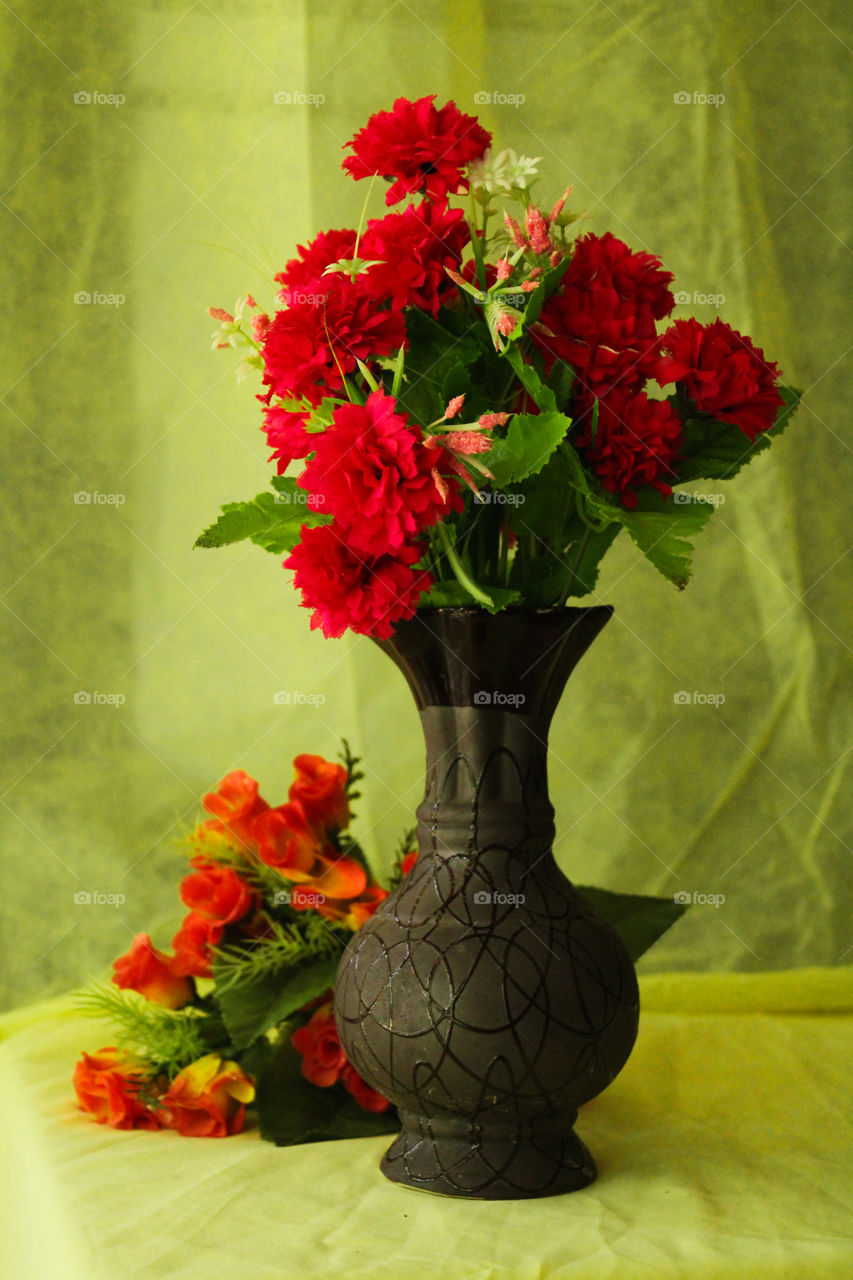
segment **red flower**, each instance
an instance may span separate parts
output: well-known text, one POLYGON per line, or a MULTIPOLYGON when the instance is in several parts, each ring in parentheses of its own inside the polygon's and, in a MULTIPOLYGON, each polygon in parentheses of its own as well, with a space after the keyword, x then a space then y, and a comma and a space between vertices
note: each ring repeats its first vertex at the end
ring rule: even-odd
POLYGON ((240 1132, 243 1128, 246 1104, 254 1099, 255 1091, 251 1078, 247 1077, 236 1062, 222 1060, 217 1054, 208 1054, 183 1069, 175 1078, 161 1100, 162 1109, 161 1124, 186 1136, 223 1137, 240 1132))
POLYGON ((172 941, 175 956, 174 969, 176 973, 200 977, 212 977, 212 966, 210 949, 218 945, 224 933, 224 925, 210 916, 194 912, 189 912, 172 941))
POLYGON ((286 803, 268 811, 259 818, 255 830, 258 846, 258 857, 267 865, 272 867, 292 881, 310 880, 314 865, 318 840, 300 804, 286 803))
POLYGON ((429 199, 440 200, 450 193, 468 190, 468 182, 461 170, 471 162, 483 156, 491 142, 491 135, 481 127, 475 117, 462 114, 452 101, 437 110, 434 105, 434 94, 413 102, 401 97, 395 101, 393 110, 375 113, 364 128, 345 144, 353 149, 354 154, 343 161, 343 168, 357 180, 380 173, 387 178, 396 178, 386 195, 386 204, 393 205, 410 193, 424 191, 429 199))
POLYGON ((660 340, 656 334, 655 321, 669 314, 675 301, 668 287, 674 276, 662 268, 659 258, 644 252, 634 252, 609 232, 600 238, 591 232, 576 242, 572 259, 558 291, 544 305, 539 319, 551 336, 536 330, 532 335, 551 363, 558 356, 578 371, 580 388, 597 396, 619 381, 625 389, 638 389, 644 379, 655 372, 660 340))
POLYGON ((418 858, 418 851, 414 850, 406 854, 401 861, 401 875, 407 875, 411 870, 418 858))
POLYGON ((112 981, 118 988, 135 990, 149 1000, 171 1009, 177 1009, 190 1002, 194 994, 194 986, 187 976, 175 971, 175 956, 169 956, 153 947, 149 934, 139 933, 134 939, 128 952, 113 962, 114 975, 112 981))
POLYGON ((346 793, 347 771, 342 765, 327 761, 321 755, 301 754, 294 759, 295 778, 288 791, 288 800, 298 803, 309 822, 318 833, 324 834, 329 831, 346 830, 350 821, 350 811, 346 793))
POLYGON ((432 579, 427 571, 413 567, 426 550, 418 544, 404 547, 394 556, 387 555, 375 560, 363 560, 347 547, 348 531, 332 524, 303 531, 301 540, 284 562, 284 567, 294 570, 294 584, 302 594, 302 606, 313 610, 311 628, 321 628, 326 637, 339 637, 348 629, 380 639, 390 639, 396 622, 413 617, 422 593, 430 589, 432 579))
POLYGON ((390 1101, 366 1084, 346 1057, 340 1043, 332 1010, 332 1002, 329 998, 317 1007, 309 1021, 292 1035, 291 1042, 296 1051, 302 1055, 302 1074, 312 1083, 321 1087, 330 1087, 340 1080, 363 1109, 377 1113, 387 1110, 390 1105, 390 1101))
POLYGON ((776 365, 767 361, 762 350, 755 347, 751 340, 718 319, 706 327, 691 318, 676 321, 663 337, 661 358, 656 376, 661 386, 675 381, 694 402, 698 410, 717 420, 737 425, 753 443, 757 435, 771 428, 784 401, 775 385, 782 374, 776 365))
POLYGON ((367 270, 361 280, 362 287, 368 295, 380 301, 390 300, 394 308, 412 306, 436 315, 441 301, 445 296, 455 293, 455 287, 445 268, 459 269, 463 249, 470 237, 463 210, 451 210, 444 204, 434 204, 424 201, 416 207, 409 205, 404 211, 369 221, 359 248, 359 256, 378 263, 367 270))
POLYGON ((83 1052, 74 1069, 73 1084, 80 1107, 94 1116, 98 1122, 123 1131, 136 1128, 155 1130, 160 1127, 156 1112, 149 1109, 139 1101, 139 1091, 147 1081, 146 1076, 140 1072, 129 1055, 113 1047, 106 1047, 91 1055, 83 1052))
POLYGON ((577 442, 587 453, 606 490, 618 495, 623 505, 630 510, 637 505, 636 489, 649 484, 668 496, 672 490, 666 478, 674 479, 673 462, 680 449, 682 437, 681 421, 668 402, 652 400, 643 392, 631 395, 617 388, 599 403, 598 423, 594 442, 591 437, 591 413, 584 413, 582 420, 582 430, 577 442))
POLYGON ((254 844, 253 828, 256 817, 270 806, 258 794, 258 783, 242 770, 233 770, 219 783, 216 791, 204 795, 202 801, 204 808, 215 816, 223 826, 233 835, 239 846, 250 847, 254 844))
POLYGON ((325 268, 333 263, 353 257, 357 237, 357 233, 350 229, 337 229, 319 233, 307 246, 297 245, 298 257, 288 261, 283 271, 275 275, 275 281, 284 285, 278 296, 284 304, 289 305, 305 300, 304 295, 312 295, 318 292, 326 292, 330 278, 323 275, 325 268), (320 289, 312 288, 319 283, 320 289))
POLYGON ((341 278, 329 278, 326 294, 315 303, 300 301, 277 313, 267 333, 262 350, 265 371, 263 381, 270 389, 268 396, 305 398, 315 406, 325 395, 343 389, 343 375, 353 372, 358 359, 366 362, 398 350, 405 340, 405 324, 400 312, 383 310, 359 287, 341 278))
POLYGON ((292 460, 306 457, 313 447, 313 439, 311 434, 305 431, 304 426, 308 416, 305 412, 292 410, 280 405, 270 405, 264 411, 263 429, 272 452, 269 460, 276 459, 278 475, 283 474, 292 460))
POLYGON ((224 925, 235 922, 245 916, 256 905, 257 895, 231 867, 211 862, 201 856, 192 859, 190 865, 196 869, 194 874, 186 875, 181 882, 180 893, 183 902, 192 912, 208 916, 224 925))
POLYGON ((297 480, 346 531, 347 544, 355 551, 373 557, 396 555, 427 527, 434 524, 452 508, 462 509, 457 486, 439 488, 434 476, 435 454, 424 446, 419 426, 409 424, 404 416, 394 412, 396 400, 378 391, 372 393, 364 406, 345 404, 336 409, 331 428, 316 438, 315 455, 297 480))

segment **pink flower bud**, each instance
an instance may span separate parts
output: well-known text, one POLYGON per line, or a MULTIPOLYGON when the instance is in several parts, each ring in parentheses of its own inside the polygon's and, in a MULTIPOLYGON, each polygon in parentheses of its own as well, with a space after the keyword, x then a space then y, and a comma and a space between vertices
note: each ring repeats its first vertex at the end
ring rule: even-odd
POLYGON ((478 422, 481 427, 487 430, 499 425, 503 425, 507 422, 510 415, 507 413, 487 413, 480 416, 478 422))
POLYGON ((498 332, 504 336, 509 336, 514 330, 518 323, 518 316, 510 312, 505 311, 501 313, 496 326, 498 332))
POLYGON ((565 204, 571 193, 573 188, 570 185, 556 202, 552 210, 548 221, 552 224, 562 211, 565 204))
POLYGON ((234 323, 234 316, 220 308, 212 307, 208 307, 208 313, 211 317, 224 323, 234 323))
POLYGON ((526 239, 517 222, 508 213, 504 213, 504 219, 505 225, 516 248, 522 248, 526 247, 527 243, 526 239))
POLYGON ((446 440, 447 445, 454 453, 466 455, 488 452, 492 446, 491 441, 478 431, 455 431, 448 433, 446 440))
POLYGON ((270 317, 265 313, 261 313, 251 318, 251 327, 254 338, 259 343, 263 342, 271 323, 270 317))
POLYGON ((534 291, 538 286, 538 281, 527 280, 520 285, 520 291, 527 293, 534 291))
POLYGON ((537 254, 548 253, 553 247, 548 234, 548 228, 542 213, 532 205, 528 208, 526 220, 526 229, 532 250, 537 254))
POLYGON ((456 416, 462 408, 466 395, 462 394, 451 399, 447 406, 444 416, 445 420, 449 420, 456 416))
POLYGON ((512 272, 512 267, 507 258, 502 258, 497 261, 497 273, 496 278, 499 283, 508 279, 512 272))

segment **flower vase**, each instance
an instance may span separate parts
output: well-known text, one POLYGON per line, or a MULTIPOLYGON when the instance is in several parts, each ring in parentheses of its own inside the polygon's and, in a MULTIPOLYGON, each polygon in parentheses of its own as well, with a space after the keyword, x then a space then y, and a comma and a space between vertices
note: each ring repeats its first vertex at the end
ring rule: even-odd
POLYGON ((385 1177, 411 1187, 448 1195, 487 1199, 534 1198, 581 1189, 596 1177, 595 1162, 573 1128, 579 1106, 602 1092, 624 1066, 636 1038, 639 1007, 635 969, 621 941, 559 869, 553 856, 554 814, 548 792, 546 760, 549 725, 571 671, 611 616, 611 607, 486 611, 475 608, 421 610, 380 645, 405 675, 419 709, 426 742, 426 794, 418 812, 418 859, 414 867, 350 941, 335 979, 335 1017, 346 1056, 369 1084, 396 1104, 403 1128, 380 1162, 385 1177))

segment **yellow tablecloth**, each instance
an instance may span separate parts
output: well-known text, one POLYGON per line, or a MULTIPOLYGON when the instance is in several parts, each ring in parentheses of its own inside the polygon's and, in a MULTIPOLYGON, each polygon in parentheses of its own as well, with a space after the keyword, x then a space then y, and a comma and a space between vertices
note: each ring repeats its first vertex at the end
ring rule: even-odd
POLYGON ((439 1197, 390 1185, 377 1169, 385 1137, 276 1149, 251 1132, 225 1140, 186 1139, 174 1133, 122 1133, 99 1126, 76 1109, 69 1078, 78 1052, 110 1042, 99 1025, 74 1013, 70 996, 0 1018, 0 1090, 6 1224, 0 1236, 0 1270, 14 1280, 235 1280, 365 1278, 372 1280, 632 1280, 853 1278, 853 1108, 850 1101, 853 1054, 853 968, 754 975, 654 975, 641 980, 643 1010, 639 1042, 628 1065, 607 1093, 584 1108, 576 1126, 599 1162, 599 1180, 580 1193, 534 1201, 488 1203, 439 1197))

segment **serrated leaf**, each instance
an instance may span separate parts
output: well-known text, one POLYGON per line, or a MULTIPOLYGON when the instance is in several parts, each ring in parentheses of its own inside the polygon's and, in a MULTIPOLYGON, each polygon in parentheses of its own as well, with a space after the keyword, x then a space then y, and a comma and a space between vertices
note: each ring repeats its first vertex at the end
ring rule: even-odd
POLYGON ((218 520, 200 535, 194 546, 208 548, 224 546, 247 539, 276 555, 291 550, 299 540, 303 526, 313 527, 327 522, 331 518, 311 510, 306 503, 307 493, 297 487, 293 478, 275 477, 272 482, 277 492, 259 494, 252 501, 225 504, 218 520))
POLYGON ((715 510, 714 504, 698 501, 692 501, 660 511, 638 509, 630 511, 613 506, 608 508, 626 529, 634 542, 660 573, 682 590, 690 578, 692 545, 688 539, 702 528, 715 510))
POLYGON ((280 1146, 309 1142, 372 1136, 396 1133, 400 1127, 398 1114, 394 1106, 379 1114, 365 1111, 340 1083, 324 1088, 311 1084, 301 1072, 302 1059, 287 1039, 280 1045, 258 1080, 256 1098, 261 1137, 280 1146))
POLYGON ((590 533, 579 562, 575 563, 576 549, 570 547, 567 557, 572 563, 574 570, 573 578, 568 593, 569 597, 580 597, 592 593, 599 576, 601 561, 621 529, 620 523, 614 521, 601 531, 590 533))
MULTIPOLYGON (((690 417, 684 424, 684 457, 678 466, 678 483, 701 479, 731 479, 746 465, 769 447, 773 440, 783 432, 799 403, 800 393, 794 388, 780 386, 779 391, 784 401, 771 428, 757 436, 753 444, 737 425, 699 417, 690 417)), ((670 402, 678 404, 678 396, 670 398, 670 402)))
POLYGON ((509 484, 518 482, 542 470, 557 447, 564 438, 572 422, 567 416, 556 411, 549 411, 536 414, 513 415, 505 437, 494 441, 492 449, 482 456, 482 461, 493 474, 495 487, 502 488, 509 484))
POLYGON ((543 383, 536 370, 531 364, 525 362, 520 351, 515 347, 509 347, 501 354, 508 361, 525 389, 541 411, 554 411, 558 408, 554 390, 543 383))
POLYGON ((419 601, 419 608, 442 608, 479 607, 494 613, 519 602, 522 597, 521 592, 513 588, 504 588, 494 587, 486 583, 481 584, 492 600, 491 608, 473 597, 463 584, 454 579, 445 582, 435 583, 428 593, 419 601))
MULTIPOLYGON (((272 1027, 287 1018, 334 984, 340 955, 332 954, 297 965, 287 965, 278 973, 272 973, 243 982, 231 982, 216 991, 217 1001, 228 1033, 237 1051, 245 1049, 272 1027)), ((214 978, 218 983, 223 976, 223 970, 215 960, 213 968, 214 978)))
POLYGON ((566 257, 544 274, 537 288, 531 293, 525 313, 525 327, 529 327, 538 319, 544 304, 556 291, 571 262, 571 257, 566 257))
POLYGON ((673 898, 663 898, 612 892, 598 888, 586 886, 574 886, 588 901, 595 911, 613 927, 619 935, 634 963, 674 924, 687 909, 686 905, 675 902, 673 898))

